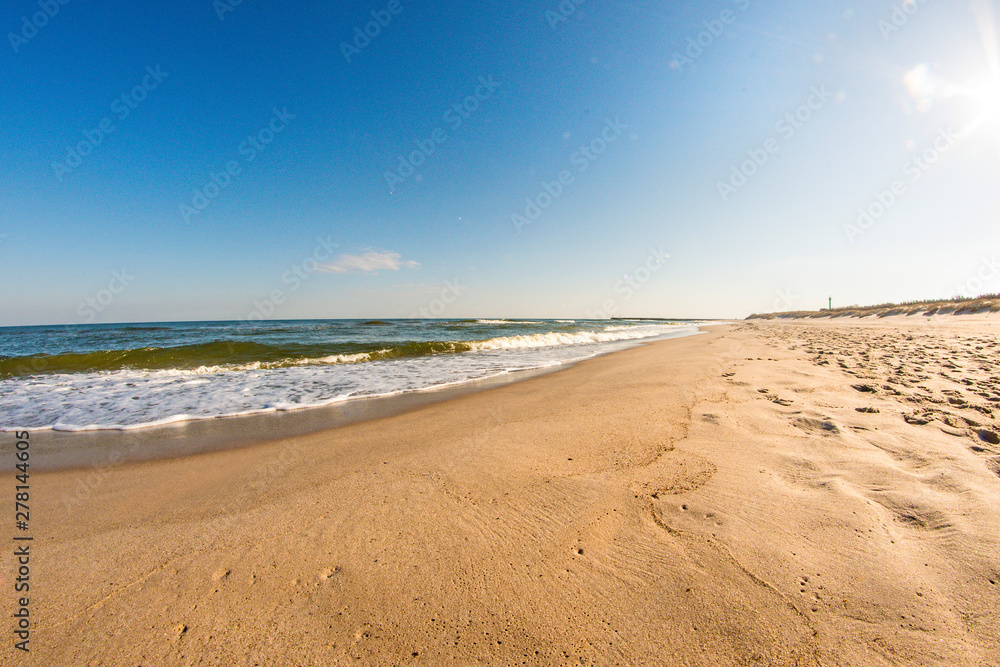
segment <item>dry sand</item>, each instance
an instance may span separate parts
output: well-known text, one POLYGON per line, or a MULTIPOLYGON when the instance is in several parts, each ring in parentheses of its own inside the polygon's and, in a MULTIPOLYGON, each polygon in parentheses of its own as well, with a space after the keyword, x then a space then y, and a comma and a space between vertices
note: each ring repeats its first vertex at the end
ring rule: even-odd
MULTIPOLYGON (((609 355, 565 370, 385 418, 291 440, 164 461, 38 474, 31 479, 35 519, 32 654, 18 663, 42 665, 514 665, 1000 665, 1000 489, 998 318, 974 317, 745 323, 609 355), (89 497, 63 502, 88 474, 89 497)), ((12 559, 6 555, 3 588, 9 591, 12 559)))

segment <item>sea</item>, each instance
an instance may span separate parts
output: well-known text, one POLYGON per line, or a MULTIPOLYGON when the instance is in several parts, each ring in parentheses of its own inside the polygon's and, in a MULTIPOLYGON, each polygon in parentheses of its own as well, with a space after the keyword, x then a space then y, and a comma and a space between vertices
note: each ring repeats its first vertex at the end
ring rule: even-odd
POLYGON ((525 370, 560 366, 651 341, 697 333, 700 321, 463 319, 459 320, 337 320, 235 321, 0 327, 0 430, 92 431, 106 429, 129 430, 177 422, 300 409, 459 385, 525 370))

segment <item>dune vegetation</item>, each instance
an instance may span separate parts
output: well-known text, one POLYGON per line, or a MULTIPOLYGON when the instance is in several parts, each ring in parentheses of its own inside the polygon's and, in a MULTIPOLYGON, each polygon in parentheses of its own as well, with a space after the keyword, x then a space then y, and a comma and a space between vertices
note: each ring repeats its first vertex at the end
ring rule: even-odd
POLYGON ((897 303, 888 303, 866 306, 854 305, 830 309, 821 309, 817 311, 794 311, 771 313, 757 313, 749 315, 746 319, 805 318, 868 317, 885 317, 897 315, 935 315, 984 313, 1000 311, 1000 294, 995 293, 976 297, 912 301, 897 303))

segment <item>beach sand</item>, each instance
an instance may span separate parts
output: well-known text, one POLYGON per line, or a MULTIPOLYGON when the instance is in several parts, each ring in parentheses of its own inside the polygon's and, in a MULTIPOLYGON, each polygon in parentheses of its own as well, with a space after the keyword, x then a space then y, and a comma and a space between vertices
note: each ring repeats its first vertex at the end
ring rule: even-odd
POLYGON ((705 334, 626 350, 552 373, 384 418, 272 443, 165 460, 40 473, 33 476, 32 649, 27 665, 553 665, 1000 665, 1000 492, 998 318, 965 316, 754 322, 715 327, 705 334))

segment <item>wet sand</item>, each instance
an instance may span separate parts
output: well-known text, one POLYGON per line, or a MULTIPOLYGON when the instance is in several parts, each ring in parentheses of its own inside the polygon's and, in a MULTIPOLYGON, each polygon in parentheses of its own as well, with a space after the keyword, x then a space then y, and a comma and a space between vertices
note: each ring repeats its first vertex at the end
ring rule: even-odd
POLYGON ((1000 665, 1000 477, 997 412, 998 319, 961 317, 743 323, 607 355, 555 373, 321 433, 167 460, 34 474, 32 665, 592 664, 597 665, 1000 665))

